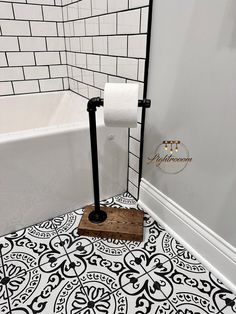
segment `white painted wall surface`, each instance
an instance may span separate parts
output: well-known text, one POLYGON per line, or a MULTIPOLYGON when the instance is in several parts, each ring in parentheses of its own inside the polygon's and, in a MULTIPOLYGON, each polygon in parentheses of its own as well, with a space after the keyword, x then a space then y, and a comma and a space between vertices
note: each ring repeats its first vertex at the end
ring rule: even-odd
POLYGON ((143 177, 228 242, 236 248, 236 90, 236 0, 154 0, 153 22, 151 48, 148 97, 152 99, 152 108, 148 110, 145 136, 143 177), (193 161, 183 172, 175 175, 165 174, 153 165, 147 165, 146 160, 154 152, 157 145, 164 139, 180 139, 188 148, 193 161))

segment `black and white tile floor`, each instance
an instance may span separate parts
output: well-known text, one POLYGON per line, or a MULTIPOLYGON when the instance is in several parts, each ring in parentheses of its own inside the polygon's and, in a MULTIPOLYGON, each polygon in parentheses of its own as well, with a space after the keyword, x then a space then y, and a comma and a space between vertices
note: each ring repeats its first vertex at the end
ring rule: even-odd
MULTIPOLYGON (((145 237, 143 242, 139 243, 87 237, 77 235, 77 229, 83 210, 81 209, 0 238, 1 257, 0 262, 0 313, 25 314, 45 313, 76 314, 158 314, 206 314, 213 313, 225 314, 236 313, 236 298, 221 282, 192 256, 185 248, 166 232, 166 230, 145 213, 145 237)), ((103 201, 103 205, 118 207, 135 207, 136 203, 129 193, 103 201)))

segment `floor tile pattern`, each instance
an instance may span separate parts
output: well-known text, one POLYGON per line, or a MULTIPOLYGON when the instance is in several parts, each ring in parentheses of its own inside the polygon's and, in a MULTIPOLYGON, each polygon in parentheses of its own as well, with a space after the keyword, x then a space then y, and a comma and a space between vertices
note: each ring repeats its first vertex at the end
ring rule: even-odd
MULTIPOLYGON (((0 238, 0 313, 25 314, 47 313, 68 314, 196 314, 231 314, 236 313, 236 299, 231 291, 200 263, 157 222, 145 213, 144 226, 144 241, 140 243, 107 239, 78 236, 77 227, 84 210, 80 209, 24 229, 0 238)), ((128 192, 101 202, 103 206, 134 208, 141 210, 128 192)))

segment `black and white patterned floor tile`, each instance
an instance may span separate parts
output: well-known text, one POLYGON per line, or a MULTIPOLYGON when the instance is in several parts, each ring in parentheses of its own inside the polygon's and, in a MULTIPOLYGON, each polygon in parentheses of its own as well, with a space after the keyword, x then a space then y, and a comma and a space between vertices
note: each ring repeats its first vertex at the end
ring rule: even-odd
MULTIPOLYGON (((236 298, 219 280, 202 265, 160 225, 145 213, 144 222, 144 239, 143 243, 78 236, 77 231, 78 224, 83 214, 83 209, 77 210, 8 235, 0 239, 0 313, 15 314, 57 313, 62 314, 128 314, 132 313, 141 314, 231 314, 236 313, 236 298)), ((124 207, 129 208, 137 207, 135 200, 126 193, 101 202, 102 206, 124 207)))

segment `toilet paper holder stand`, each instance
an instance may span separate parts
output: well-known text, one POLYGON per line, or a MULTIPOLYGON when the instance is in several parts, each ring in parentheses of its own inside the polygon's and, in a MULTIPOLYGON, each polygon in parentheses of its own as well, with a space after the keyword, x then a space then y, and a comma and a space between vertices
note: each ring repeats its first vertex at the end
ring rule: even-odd
MULTIPOLYGON (((80 224, 77 232, 81 235, 102 235, 102 233, 96 232, 91 232, 89 233, 84 231, 84 222, 87 227, 86 222, 87 219, 88 224, 99 225, 106 221, 107 217, 107 211, 100 209, 99 182, 98 159, 97 145, 97 141, 96 118, 96 113, 97 107, 103 106, 104 102, 102 98, 98 97, 94 97, 89 100, 87 106, 87 110, 89 114, 89 121, 90 135, 91 147, 92 167, 93 179, 94 201, 94 206, 89 211, 84 219, 80 224)), ((151 104, 151 100, 147 99, 138 100, 138 107, 146 108, 150 108, 151 104)), ((114 238, 111 233, 109 236, 114 238)), ((140 211, 135 210, 136 213, 140 211)), ((125 238, 120 237, 124 240, 125 238)))

